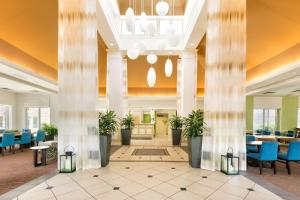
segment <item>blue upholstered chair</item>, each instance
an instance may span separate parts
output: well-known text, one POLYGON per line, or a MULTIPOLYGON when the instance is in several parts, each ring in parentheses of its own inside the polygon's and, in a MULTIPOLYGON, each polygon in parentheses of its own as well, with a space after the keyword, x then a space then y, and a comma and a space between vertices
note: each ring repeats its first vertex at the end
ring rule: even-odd
POLYGON ((21 151, 23 151, 23 145, 29 144, 30 146, 31 140, 31 133, 27 131, 28 132, 22 132, 21 139, 17 140, 15 140, 15 144, 19 144, 20 146, 21 151))
POLYGON ((34 143, 35 141, 37 146, 38 144, 38 143, 45 140, 45 131, 41 130, 38 130, 36 135, 32 140, 34 143))
MULTIPOLYGON (((250 152, 254 153, 258 153, 258 150, 257 146, 246 145, 247 151, 247 153, 252 153, 250 152)), ((256 137, 252 135, 246 135, 246 142, 256 141, 256 137)))
POLYGON ((300 141, 293 141, 289 143, 288 151, 286 152, 280 152, 278 155, 278 159, 280 160, 284 160, 286 163, 286 167, 288 171, 288 174, 292 174, 291 173, 289 162, 292 161, 300 161, 300 141))
POLYGON ((14 137, 15 137, 13 132, 4 132, 2 138, 2 142, 0 144, 0 150, 3 156, 4 154, 4 148, 9 147, 10 147, 10 151, 12 147, 13 149, 13 153, 14 151, 14 137))
POLYGON ((249 159, 253 159, 258 161, 260 169, 260 174, 262 174, 262 166, 264 161, 270 161, 271 163, 271 167, 273 168, 274 172, 275 175, 276 173, 276 164, 278 148, 278 142, 268 141, 264 141, 266 142, 262 142, 262 147, 261 145, 260 153, 251 153, 247 154, 247 158, 249 159))
POLYGON ((288 131, 287 136, 290 137, 294 137, 294 131, 288 131))
POLYGON ((23 127, 22 132, 27 132, 31 133, 31 129, 25 128, 24 129, 23 127))
POLYGON ((279 131, 275 131, 275 136, 280 136, 281 134, 281 132, 279 131))

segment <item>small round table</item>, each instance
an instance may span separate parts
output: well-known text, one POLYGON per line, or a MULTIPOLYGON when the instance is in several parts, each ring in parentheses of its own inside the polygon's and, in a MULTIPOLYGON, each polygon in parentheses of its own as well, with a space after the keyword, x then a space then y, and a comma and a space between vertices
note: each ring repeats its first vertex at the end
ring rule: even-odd
POLYGON ((46 165, 46 152, 49 147, 50 146, 34 146, 36 147, 32 147, 29 149, 33 150, 33 165, 36 167, 43 165, 46 165), (38 158, 38 154, 40 150, 41 152, 41 156, 40 161, 38 158))

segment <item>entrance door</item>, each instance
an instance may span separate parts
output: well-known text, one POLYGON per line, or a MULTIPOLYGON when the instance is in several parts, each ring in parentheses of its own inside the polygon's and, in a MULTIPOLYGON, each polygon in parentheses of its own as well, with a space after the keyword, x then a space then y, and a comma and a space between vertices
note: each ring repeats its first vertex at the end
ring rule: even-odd
POLYGON ((157 113, 156 120, 156 136, 164 136, 168 135, 168 114, 164 113, 157 113))

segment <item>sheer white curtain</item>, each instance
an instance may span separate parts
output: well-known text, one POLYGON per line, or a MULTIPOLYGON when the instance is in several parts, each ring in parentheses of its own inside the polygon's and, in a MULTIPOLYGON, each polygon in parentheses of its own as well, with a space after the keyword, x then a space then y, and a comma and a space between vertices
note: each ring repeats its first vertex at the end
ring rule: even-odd
POLYGON ((96 103, 98 95, 98 63, 97 35, 96 12, 96 0, 59 0, 59 39, 58 44, 59 55, 58 59, 59 63, 58 75, 59 95, 59 123, 58 146, 58 151, 59 155, 64 153, 64 149, 68 146, 73 146, 77 155, 77 169, 87 169, 100 167, 99 137, 96 128, 98 124, 96 108, 96 103))
POLYGON ((246 170, 246 157, 245 137, 244 133, 245 127, 245 83, 246 75, 245 71, 246 51, 246 0, 208 0, 208 21, 206 39, 206 58, 205 81, 205 90, 204 103, 205 121, 209 129, 204 136, 203 143, 202 168, 212 170, 220 170, 220 164, 221 154, 226 154, 228 147, 232 147, 235 155, 240 155, 240 169, 246 170))

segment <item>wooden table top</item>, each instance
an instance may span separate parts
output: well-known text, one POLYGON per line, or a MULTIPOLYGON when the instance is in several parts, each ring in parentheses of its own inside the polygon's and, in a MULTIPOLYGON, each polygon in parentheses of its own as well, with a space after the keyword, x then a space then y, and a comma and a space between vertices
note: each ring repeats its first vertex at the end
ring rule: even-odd
MULTIPOLYGON (((250 141, 245 143, 247 144, 245 145, 256 146, 261 146, 263 142, 266 142, 264 141, 250 141)), ((279 143, 279 146, 285 146, 289 144, 287 144, 279 143)))
POLYGON ((47 149, 50 147, 48 146, 33 146, 35 147, 30 147, 31 150, 38 150, 47 149))

